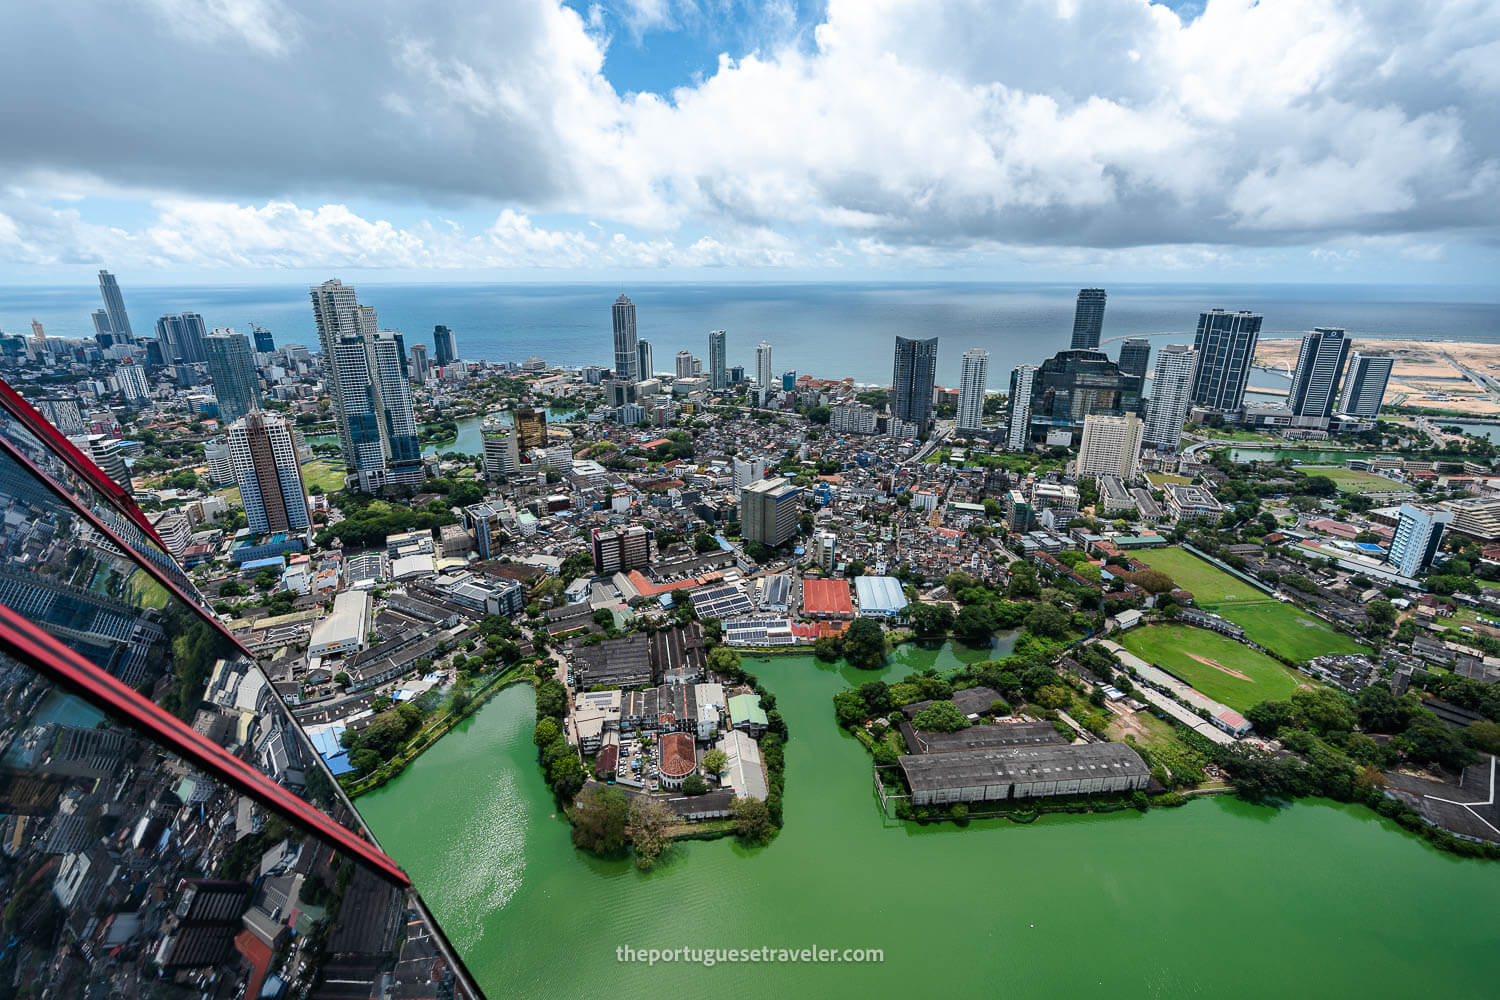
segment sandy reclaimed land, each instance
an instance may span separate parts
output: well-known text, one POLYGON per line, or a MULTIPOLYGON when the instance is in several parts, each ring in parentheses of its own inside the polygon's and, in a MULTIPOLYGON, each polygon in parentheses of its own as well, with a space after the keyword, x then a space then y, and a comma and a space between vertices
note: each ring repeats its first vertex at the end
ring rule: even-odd
MULTIPOLYGON (((1474 342, 1367 338, 1354 338, 1353 349, 1370 353, 1385 353, 1395 356, 1395 365, 1385 398, 1386 405, 1392 405, 1464 411, 1479 416, 1500 416, 1500 402, 1483 392, 1458 369, 1458 364, 1500 379, 1500 345, 1474 342)), ((1301 340, 1295 337, 1261 339, 1257 346, 1255 364, 1285 369, 1295 364, 1301 340)))

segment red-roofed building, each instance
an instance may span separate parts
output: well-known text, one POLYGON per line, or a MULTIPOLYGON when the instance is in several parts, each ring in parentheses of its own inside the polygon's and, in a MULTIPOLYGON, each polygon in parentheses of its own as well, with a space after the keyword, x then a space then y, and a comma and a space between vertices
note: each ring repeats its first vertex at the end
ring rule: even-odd
POLYGON ((696 755, 693 737, 687 733, 675 732, 661 736, 659 774, 663 785, 670 788, 679 788, 685 778, 696 770, 696 755))
POLYGON ((808 579, 803 581, 803 609, 805 614, 812 616, 832 617, 853 615, 852 599, 848 581, 833 579, 808 579))
POLYGON ((234 946, 244 958, 250 969, 243 996, 248 997, 258 997, 273 957, 272 948, 247 928, 234 937, 234 946))

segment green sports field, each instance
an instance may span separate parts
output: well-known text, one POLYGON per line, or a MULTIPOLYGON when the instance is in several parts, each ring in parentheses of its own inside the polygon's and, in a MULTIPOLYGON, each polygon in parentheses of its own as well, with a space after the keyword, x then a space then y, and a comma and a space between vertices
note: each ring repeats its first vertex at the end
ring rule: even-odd
POLYGON ((1303 679, 1277 661, 1230 638, 1205 630, 1182 625, 1151 625, 1128 632, 1118 641, 1131 652, 1173 674, 1205 695, 1241 712, 1262 701, 1285 699, 1293 693, 1303 679))
POLYGON ((1331 479, 1340 492, 1355 494, 1371 492, 1389 492, 1401 490, 1405 488, 1402 484, 1374 473, 1339 467, 1297 465, 1295 469, 1308 475, 1331 479))
POLYGON ((1137 553, 1137 558, 1151 567, 1167 573, 1179 587, 1193 592, 1198 607, 1222 616, 1245 629, 1247 638, 1279 655, 1296 662, 1306 661, 1320 655, 1365 652, 1365 647, 1291 604, 1280 601, 1178 547, 1137 553))

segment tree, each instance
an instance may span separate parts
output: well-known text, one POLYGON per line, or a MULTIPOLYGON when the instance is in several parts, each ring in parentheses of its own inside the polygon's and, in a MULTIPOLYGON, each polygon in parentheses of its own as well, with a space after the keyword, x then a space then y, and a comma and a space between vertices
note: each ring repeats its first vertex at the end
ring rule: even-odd
POLYGON ((688 775, 683 781, 682 790, 685 795, 692 796, 703 795, 709 791, 709 787, 703 776, 695 772, 688 775))
POLYGON ((954 614, 947 605, 918 603, 908 607, 907 613, 915 631, 920 636, 931 636, 945 634, 952 628, 954 621, 954 614))
POLYGON ((1357 720, 1351 698, 1331 688, 1299 689, 1292 695, 1291 702, 1293 707, 1311 730, 1324 736, 1352 731, 1357 720))
POLYGON ((826 636, 816 639, 813 645, 813 651, 816 658, 826 662, 832 662, 838 659, 840 655, 840 643, 833 637, 826 636))
POLYGON ((883 629, 878 622, 869 618, 856 618, 845 633, 843 641, 843 650, 845 658, 853 665, 862 669, 876 669, 883 665, 885 658, 885 638, 883 629))
POLYGON ((1489 721, 1478 721, 1470 724, 1464 732, 1464 738, 1469 745, 1485 753, 1500 754, 1500 723, 1489 721))
POLYGON ((1296 714, 1289 702, 1268 700, 1258 703, 1245 711, 1245 717, 1252 725, 1257 733, 1268 739, 1274 738, 1282 726, 1294 726, 1297 720, 1296 714))
POLYGON ((856 725, 864 721, 870 714, 857 691, 843 691, 835 694, 833 700, 837 721, 841 727, 848 727, 856 725))
POLYGON ((971 725, 966 717, 951 701, 938 701, 917 713, 912 719, 913 728, 920 731, 935 732, 955 732, 971 725))
POLYGON ((711 552, 718 551, 720 547, 718 543, 713 536, 706 532, 699 532, 694 535, 693 546, 695 551, 700 554, 705 554, 711 552))
POLYGON ((764 801, 750 798, 735 798, 731 811, 737 836, 747 842, 761 844, 767 843, 776 834, 776 828, 772 822, 768 808, 764 801))
POLYGON ((662 853, 670 844, 668 830, 677 819, 670 809, 656 799, 641 796, 630 806, 625 832, 635 849, 637 867, 643 870, 651 870, 662 853))
POLYGON ((1358 720, 1361 729, 1367 732, 1384 733, 1397 733, 1404 729, 1409 721, 1406 713, 1390 689, 1383 683, 1372 684, 1361 691, 1356 700, 1358 720))
POLYGON ((1064 638, 1067 634, 1070 623, 1069 617, 1062 611, 1052 605, 1038 605, 1028 615, 1025 621, 1025 628, 1034 634, 1048 638, 1064 638))
POLYGON ((889 687, 884 681, 871 681, 861 685, 859 689, 859 695, 869 714, 873 716, 880 716, 888 714, 895 706, 891 696, 889 687))
POLYGON ((704 755, 702 765, 705 772, 715 775, 720 774, 728 764, 728 756, 726 752, 718 748, 714 748, 707 751, 704 755))
POLYGON ((1384 626, 1387 631, 1396 622, 1397 612, 1395 606, 1388 600, 1375 599, 1366 603, 1365 610, 1368 618, 1372 621, 1384 626))
POLYGON ((972 643, 982 643, 989 640, 996 627, 995 615, 989 605, 976 603, 963 607, 954 620, 953 631, 961 638, 972 643))
POLYGON ((1424 710, 1415 718, 1399 740, 1411 761, 1420 764, 1436 763, 1455 772, 1474 762, 1477 757, 1473 750, 1462 741, 1455 731, 1442 722, 1430 711, 1424 710))
POLYGON ((534 732, 534 744, 540 748, 553 743, 562 738, 562 731, 556 719, 549 717, 544 717, 537 722, 534 732))
POLYGON ((576 847, 604 856, 618 855, 623 849, 626 841, 626 830, 631 814, 630 802, 622 790, 614 787, 596 787, 588 791, 569 812, 569 818, 573 825, 572 842, 576 847))
POLYGON ((1138 572, 1121 574, 1130 582, 1152 594, 1166 593, 1177 588, 1170 575, 1159 570, 1148 569, 1138 572))
POLYGON ((350 677, 345 671, 339 671, 333 678, 335 683, 345 688, 349 687, 352 682, 350 677))
POLYGON ((739 652, 728 646, 717 646, 709 652, 707 659, 708 668, 715 673, 727 675, 737 675, 741 669, 742 658, 739 652))

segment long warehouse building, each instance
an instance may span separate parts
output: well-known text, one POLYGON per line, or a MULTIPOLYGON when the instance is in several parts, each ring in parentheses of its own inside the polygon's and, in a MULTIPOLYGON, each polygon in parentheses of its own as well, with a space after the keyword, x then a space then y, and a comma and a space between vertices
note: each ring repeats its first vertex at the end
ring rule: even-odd
POLYGON ((1144 790, 1149 782, 1149 770, 1141 757, 1123 743, 1087 744, 1083 745, 998 747, 956 752, 901 756, 899 762, 912 793, 911 804, 919 806, 965 802, 980 802, 1065 795, 1144 790))

